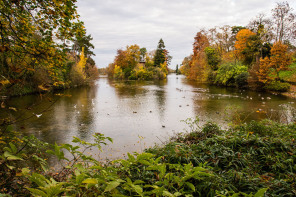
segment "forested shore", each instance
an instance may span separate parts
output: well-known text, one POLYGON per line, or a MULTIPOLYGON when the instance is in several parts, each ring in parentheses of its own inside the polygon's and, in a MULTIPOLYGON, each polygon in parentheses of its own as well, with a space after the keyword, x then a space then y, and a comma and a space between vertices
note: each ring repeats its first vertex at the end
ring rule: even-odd
POLYGON ((217 85, 230 86, 235 86, 239 88, 249 88, 261 91, 268 91, 285 92, 289 90, 291 84, 295 84, 296 80, 296 52, 295 48, 296 26, 296 18, 292 8, 287 2, 277 3, 275 8, 271 10, 271 17, 268 17, 264 14, 259 14, 245 26, 231 26, 227 25, 220 27, 216 27, 199 31, 194 38, 193 49, 193 54, 184 58, 180 70, 182 74, 186 75, 188 79, 204 83, 212 83, 217 85))
POLYGON ((98 77, 98 70, 92 57, 95 53, 91 52, 94 48, 91 35, 87 35, 84 24, 79 18, 76 8, 75 1, 67 1, 63 2, 57 1, 20 1, 11 1, 5 0, 0 3, 1 14, 0 61, 0 94, 3 96, 12 96, 72 87, 87 84, 98 77))

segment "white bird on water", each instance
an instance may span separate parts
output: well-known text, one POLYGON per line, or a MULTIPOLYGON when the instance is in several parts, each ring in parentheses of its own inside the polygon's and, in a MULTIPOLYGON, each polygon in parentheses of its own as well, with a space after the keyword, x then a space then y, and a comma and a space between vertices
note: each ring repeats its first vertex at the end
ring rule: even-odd
POLYGON ((37 119, 38 118, 42 116, 42 114, 36 114, 34 113, 32 114, 36 115, 37 119))
POLYGON ((75 104, 74 107, 75 108, 78 106, 75 104))

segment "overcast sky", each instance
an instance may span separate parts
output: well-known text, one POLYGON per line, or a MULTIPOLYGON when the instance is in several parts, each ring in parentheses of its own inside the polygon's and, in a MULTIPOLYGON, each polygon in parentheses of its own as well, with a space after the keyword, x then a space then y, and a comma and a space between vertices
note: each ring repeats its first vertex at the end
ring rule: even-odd
MULTIPOLYGON (((247 25, 250 20, 254 18, 260 13, 264 13, 269 16, 272 10, 275 6, 277 2, 283 2, 276 0, 77 0, 78 12, 81 16, 81 20, 84 21, 87 30, 87 34, 91 34, 93 38, 93 43, 95 46, 94 52, 96 55, 94 58, 98 67, 107 67, 109 63, 113 62, 117 49, 123 49, 128 45, 138 44, 141 47, 146 47, 148 51, 156 49, 159 39, 163 39, 166 47, 173 59, 170 67, 175 68, 176 64, 181 64, 184 57, 190 55, 192 51, 192 45, 194 36, 200 29, 226 25, 239 25, 243 26, 247 25)), ((296 0, 289 0, 290 7, 294 8, 294 14, 296 9, 296 0)))

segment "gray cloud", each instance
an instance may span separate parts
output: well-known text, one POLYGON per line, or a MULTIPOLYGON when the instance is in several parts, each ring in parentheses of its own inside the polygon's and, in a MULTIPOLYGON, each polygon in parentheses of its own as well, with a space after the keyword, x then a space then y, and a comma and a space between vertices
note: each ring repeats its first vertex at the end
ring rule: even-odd
MULTIPOLYGON (((155 49, 160 38, 163 38, 166 46, 173 58, 171 66, 173 69, 176 64, 180 64, 185 56, 191 54, 193 39, 196 33, 202 28, 210 28, 215 26, 232 25, 246 25, 253 18, 260 13, 270 14, 271 9, 275 7, 277 0, 185 0, 159 0, 155 1, 147 0, 77 0, 78 12, 81 16, 81 20, 85 22, 87 33, 92 35, 95 47, 94 51, 96 55, 94 58, 98 67, 105 67, 112 62, 116 54, 117 49, 124 48, 128 45, 137 44, 141 47, 146 47, 148 51, 155 49)), ((296 4, 295 0, 289 0, 290 6, 296 9, 296 4)))

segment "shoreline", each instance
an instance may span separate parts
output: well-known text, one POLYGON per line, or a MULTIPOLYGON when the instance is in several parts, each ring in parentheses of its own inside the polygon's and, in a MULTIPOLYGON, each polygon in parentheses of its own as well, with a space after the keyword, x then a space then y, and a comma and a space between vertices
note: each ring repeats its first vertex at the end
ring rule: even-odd
POLYGON ((296 85, 292 85, 291 83, 291 87, 289 92, 287 92, 281 93, 281 94, 290 98, 296 99, 296 85))

